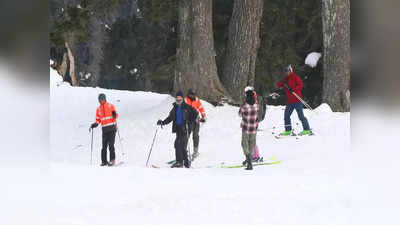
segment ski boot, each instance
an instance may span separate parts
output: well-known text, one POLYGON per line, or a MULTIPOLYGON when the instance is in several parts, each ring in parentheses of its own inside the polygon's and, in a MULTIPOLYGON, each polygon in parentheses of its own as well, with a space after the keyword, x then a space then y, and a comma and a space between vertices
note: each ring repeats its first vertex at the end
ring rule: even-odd
POLYGON ((115 160, 111 160, 108 164, 108 166, 114 166, 115 164, 115 160))
POLYGON ((107 166, 108 164, 108 162, 102 162, 100 166, 107 166))
POLYGON ((311 130, 304 130, 298 134, 301 136, 308 135, 312 135, 313 134, 311 130))
POLYGON ((292 135, 292 131, 285 131, 281 133, 280 132, 279 136, 288 136, 292 135))
POLYGON ((186 168, 190 168, 190 166, 191 164, 189 160, 185 160, 184 163, 184 167, 186 168))
POLYGON ((170 167, 173 168, 182 168, 183 167, 182 163, 178 162, 176 162, 170 167))

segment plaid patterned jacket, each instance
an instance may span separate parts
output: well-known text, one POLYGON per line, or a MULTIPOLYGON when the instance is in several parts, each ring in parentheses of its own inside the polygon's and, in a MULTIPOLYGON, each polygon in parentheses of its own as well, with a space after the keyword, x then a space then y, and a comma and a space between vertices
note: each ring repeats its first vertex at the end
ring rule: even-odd
POLYGON ((243 105, 242 105, 239 111, 239 116, 242 117, 241 126, 243 132, 250 133, 255 133, 257 132, 258 124, 258 116, 259 106, 256 102, 254 105, 250 105, 246 103, 243 105))

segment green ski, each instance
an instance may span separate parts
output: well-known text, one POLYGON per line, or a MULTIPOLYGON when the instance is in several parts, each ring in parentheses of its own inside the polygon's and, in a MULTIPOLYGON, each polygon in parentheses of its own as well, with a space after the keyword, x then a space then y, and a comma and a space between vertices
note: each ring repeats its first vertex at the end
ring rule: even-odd
MULTIPOLYGON (((254 166, 267 165, 279 164, 281 161, 277 160, 279 161, 266 162, 256 163, 251 164, 254 166)), ((223 163, 218 166, 220 168, 237 168, 246 167, 242 165, 243 164, 237 165, 224 165, 224 163, 223 163)))

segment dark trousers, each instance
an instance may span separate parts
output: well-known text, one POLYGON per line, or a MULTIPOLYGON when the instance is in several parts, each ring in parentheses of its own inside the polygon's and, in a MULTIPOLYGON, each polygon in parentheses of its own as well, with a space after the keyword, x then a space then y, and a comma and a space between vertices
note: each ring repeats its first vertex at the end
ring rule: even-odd
POLYGON ((175 149, 175 151, 176 161, 180 163, 188 163, 188 158, 187 151, 186 147, 187 147, 188 136, 186 130, 183 126, 177 126, 176 133, 176 137, 174 145, 175 149))
POLYGON ((302 124, 303 128, 303 130, 310 130, 309 124, 307 118, 304 116, 302 103, 300 101, 299 103, 293 104, 287 104, 285 109, 284 116, 285 126, 285 130, 288 131, 292 130, 290 117, 295 108, 296 111, 298 116, 298 117, 302 124))
POLYGON ((102 163, 107 163, 107 146, 109 147, 110 157, 110 161, 115 160, 115 147, 114 149, 115 137, 116 131, 111 131, 104 133, 103 131, 102 140, 102 144, 101 157, 102 163))

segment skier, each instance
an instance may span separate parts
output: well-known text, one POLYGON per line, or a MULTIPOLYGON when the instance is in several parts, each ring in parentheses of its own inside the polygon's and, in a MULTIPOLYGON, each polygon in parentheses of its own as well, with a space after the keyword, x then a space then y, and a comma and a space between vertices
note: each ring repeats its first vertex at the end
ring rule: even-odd
POLYGON ((115 150, 114 146, 115 140, 115 136, 117 128, 116 123, 116 119, 118 118, 118 114, 115 109, 114 105, 107 102, 105 94, 102 93, 98 95, 98 100, 100 104, 96 111, 96 122, 91 125, 90 129, 96 128, 100 123, 102 127, 102 142, 101 159, 102 161, 101 166, 107 166, 105 165, 111 166, 115 165, 115 150), (107 146, 109 147, 110 157, 110 162, 107 161, 107 146))
POLYGON ((165 120, 158 120, 156 124, 162 126, 168 124, 173 121, 172 129, 172 133, 176 133, 176 137, 174 145, 175 149, 176 162, 170 167, 175 168, 181 168, 184 166, 189 169, 190 163, 188 159, 187 150, 186 150, 188 138, 190 135, 190 133, 193 129, 195 121, 198 115, 198 113, 195 109, 184 102, 182 90, 176 93, 176 100, 173 104, 173 107, 168 116, 165 120))
POLYGON ((301 98, 301 91, 303 87, 303 83, 299 76, 295 74, 291 65, 288 65, 284 70, 286 74, 285 78, 277 83, 277 88, 284 88, 287 96, 287 103, 285 109, 284 116, 285 128, 285 132, 279 134, 283 136, 288 136, 292 134, 291 120, 290 117, 294 109, 296 110, 300 121, 302 122, 303 130, 299 135, 307 135, 311 134, 310 126, 307 119, 303 113, 303 107, 301 102, 292 92, 296 94, 301 98))
POLYGON ((185 99, 185 103, 191 106, 199 112, 199 116, 201 115, 201 120, 198 116, 194 125, 193 134, 193 149, 192 162, 199 154, 198 148, 199 144, 199 138, 200 122, 205 122, 206 120, 206 116, 205 111, 200 100, 196 95, 193 89, 189 89, 187 96, 185 99))
POLYGON ((242 117, 241 125, 242 131, 242 138, 241 143, 246 160, 247 165, 246 170, 252 170, 252 157, 254 148, 256 144, 256 137, 258 126, 258 115, 259 107, 255 100, 254 95, 254 91, 249 90, 245 92, 246 96, 245 103, 241 107, 239 111, 239 116, 242 117))

